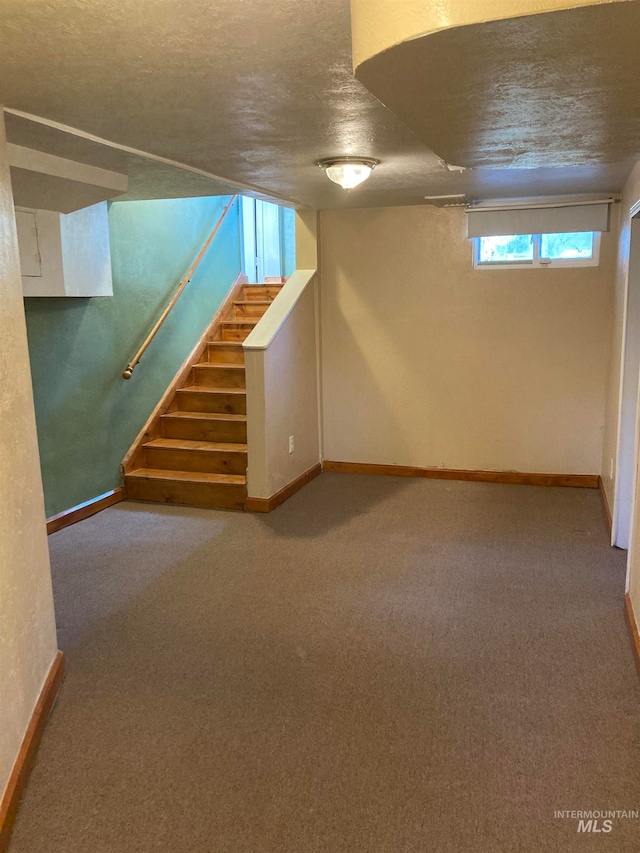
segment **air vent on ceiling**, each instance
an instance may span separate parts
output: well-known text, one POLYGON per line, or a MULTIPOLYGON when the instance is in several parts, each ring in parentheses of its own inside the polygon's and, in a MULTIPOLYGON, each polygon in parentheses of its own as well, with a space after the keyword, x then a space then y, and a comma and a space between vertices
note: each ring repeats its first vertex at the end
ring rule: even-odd
POLYGON ((425 201, 430 205, 441 208, 446 207, 466 207, 470 202, 466 196, 462 194, 455 195, 425 196, 425 201))

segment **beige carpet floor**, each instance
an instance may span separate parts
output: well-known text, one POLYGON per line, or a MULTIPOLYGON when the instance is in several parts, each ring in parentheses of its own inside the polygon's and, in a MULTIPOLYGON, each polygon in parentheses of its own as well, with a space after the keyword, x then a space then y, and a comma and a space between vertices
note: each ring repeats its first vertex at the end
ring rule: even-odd
POLYGON ((67 654, 68 674, 49 724, 19 815, 9 853, 494 853, 640 850, 640 819, 615 819, 610 833, 578 833, 578 820, 553 817, 556 810, 632 810, 640 808, 640 685, 623 616, 625 553, 609 548, 600 497, 596 491, 330 475, 320 477, 270 516, 125 503, 50 537, 60 646, 67 654))

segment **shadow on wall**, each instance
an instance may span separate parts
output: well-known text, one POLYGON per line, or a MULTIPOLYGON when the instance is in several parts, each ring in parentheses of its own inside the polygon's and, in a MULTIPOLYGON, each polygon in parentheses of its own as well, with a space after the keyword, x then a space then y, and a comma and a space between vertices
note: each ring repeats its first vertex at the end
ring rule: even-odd
POLYGON ((48 517, 119 486, 121 482, 120 464, 131 443, 222 302, 241 267, 237 205, 233 208, 195 275, 129 382, 123 381, 120 374, 159 315, 222 212, 229 197, 216 197, 111 203, 109 211, 114 297, 74 298, 26 298, 25 307, 46 510, 48 517))

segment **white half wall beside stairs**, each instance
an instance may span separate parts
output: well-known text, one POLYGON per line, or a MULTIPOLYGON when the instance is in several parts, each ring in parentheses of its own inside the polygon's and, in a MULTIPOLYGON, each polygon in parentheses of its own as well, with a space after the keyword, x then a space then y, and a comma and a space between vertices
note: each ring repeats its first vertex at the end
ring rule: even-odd
POLYGON ((319 418, 319 348, 317 278, 314 270, 297 270, 289 279, 269 311, 244 343, 247 398, 247 432, 248 454, 247 490, 249 498, 269 499, 318 464, 321 458, 319 418))

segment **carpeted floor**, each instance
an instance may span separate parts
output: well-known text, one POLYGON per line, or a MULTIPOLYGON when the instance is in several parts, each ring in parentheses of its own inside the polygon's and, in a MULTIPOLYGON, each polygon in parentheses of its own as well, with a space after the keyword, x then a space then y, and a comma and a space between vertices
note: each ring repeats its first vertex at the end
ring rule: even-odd
POLYGON ((22 804, 9 853, 519 853, 640 850, 640 819, 615 819, 610 833, 578 833, 578 820, 554 818, 555 810, 640 809, 640 686, 623 616, 625 553, 610 549, 597 491, 427 481, 325 474, 269 516, 125 503, 50 537, 60 640, 69 670, 22 804))

